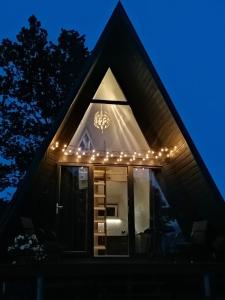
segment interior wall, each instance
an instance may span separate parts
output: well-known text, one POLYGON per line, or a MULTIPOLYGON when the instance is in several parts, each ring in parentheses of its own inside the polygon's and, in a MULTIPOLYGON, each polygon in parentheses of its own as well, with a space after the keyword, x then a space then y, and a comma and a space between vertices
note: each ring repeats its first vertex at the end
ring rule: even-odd
POLYGON ((116 236, 127 235, 128 233, 128 202, 127 187, 127 183, 126 181, 120 182, 122 181, 106 181, 106 194, 107 204, 117 204, 118 206, 118 217, 116 218, 110 218, 113 220, 120 220, 120 222, 107 222, 107 236, 116 236))

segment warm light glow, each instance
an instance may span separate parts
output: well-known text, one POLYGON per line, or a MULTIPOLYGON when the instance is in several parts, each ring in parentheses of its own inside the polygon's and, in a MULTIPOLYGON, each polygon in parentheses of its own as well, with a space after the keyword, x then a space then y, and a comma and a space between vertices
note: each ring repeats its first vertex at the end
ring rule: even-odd
POLYGON ((57 141, 50 145, 50 149, 53 151, 59 149, 65 156, 69 156, 73 157, 75 154, 77 159, 83 159, 79 162, 89 163, 93 163, 93 162, 105 164, 107 162, 117 164, 119 163, 135 165, 154 165, 160 166, 169 163, 170 159, 172 159, 176 154, 179 151, 177 146, 160 148, 161 149, 155 149, 155 151, 151 150, 147 150, 138 152, 131 150, 129 153, 127 150, 119 151, 99 151, 99 149, 97 153, 95 149, 83 151, 81 147, 77 148, 77 152, 74 152, 73 148, 69 147, 65 144, 59 148, 60 143, 57 141))
POLYGON ((106 222, 109 224, 119 224, 123 221, 120 219, 114 219, 106 218, 106 222))
POLYGON ((126 100, 125 96, 118 83, 115 77, 110 68, 109 67, 99 86, 93 98, 94 99, 109 100, 120 101, 124 101, 126 100))
POLYGON ((94 126, 102 131, 103 134, 103 130, 107 129, 110 125, 110 118, 107 112, 103 111, 102 108, 102 104, 101 106, 101 110, 96 112, 94 118, 94 126))

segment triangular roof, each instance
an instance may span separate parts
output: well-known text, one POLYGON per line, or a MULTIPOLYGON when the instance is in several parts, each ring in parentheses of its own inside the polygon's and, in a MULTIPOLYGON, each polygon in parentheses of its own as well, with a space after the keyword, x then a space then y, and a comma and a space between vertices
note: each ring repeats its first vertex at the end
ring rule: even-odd
MULTIPOLYGON (((58 140, 62 143, 69 143, 99 85, 108 69, 111 69, 132 109, 136 119, 147 141, 156 148, 166 145, 170 146, 177 145, 179 149, 179 155, 169 164, 162 168, 162 175, 159 179, 170 204, 177 210, 178 218, 181 214, 180 222, 185 230, 189 230, 193 221, 197 219, 206 219, 217 228, 225 228, 225 208, 224 201, 191 139, 156 71, 121 4, 118 3, 95 47, 79 79, 73 87, 66 103, 52 129, 42 146, 30 170, 18 189, 12 202, 11 207, 0 222, 0 235, 6 230, 8 222, 22 211, 29 214, 29 209, 36 204, 31 203, 30 198, 39 197, 37 201, 40 205, 41 201, 53 191, 45 179, 50 177, 52 183, 56 180, 53 170, 57 161, 57 157, 49 151, 51 143, 58 140), (43 190, 42 194, 35 192, 40 190, 40 185, 43 190)), ((42 218, 54 218, 46 215, 42 218)))

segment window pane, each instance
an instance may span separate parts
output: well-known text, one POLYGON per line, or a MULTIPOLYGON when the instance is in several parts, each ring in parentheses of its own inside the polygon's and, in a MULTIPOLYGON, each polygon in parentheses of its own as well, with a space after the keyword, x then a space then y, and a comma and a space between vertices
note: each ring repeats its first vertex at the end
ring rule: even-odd
POLYGON ((150 170, 146 168, 136 168, 133 170, 134 186, 134 205, 135 227, 135 249, 136 253, 146 253, 150 251, 150 170))
POLYGON ((88 194, 88 168, 84 167, 62 166, 61 169, 60 199, 60 205, 62 208, 59 212, 59 223, 60 241, 63 243, 67 250, 80 251, 85 251, 87 247, 87 243, 86 239, 87 235, 87 216, 88 194))

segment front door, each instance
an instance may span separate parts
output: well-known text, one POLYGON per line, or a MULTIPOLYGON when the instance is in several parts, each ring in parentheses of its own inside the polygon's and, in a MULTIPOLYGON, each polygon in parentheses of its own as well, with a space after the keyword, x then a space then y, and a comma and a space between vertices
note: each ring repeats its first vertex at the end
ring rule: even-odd
POLYGON ((69 166, 63 165, 59 167, 59 198, 56 204, 57 228, 57 233, 59 242, 63 245, 65 251, 84 253, 87 253, 88 249, 88 226, 89 200, 89 168, 82 166, 69 166))

